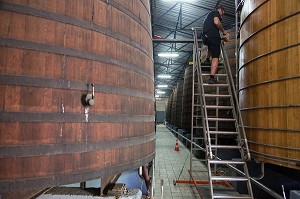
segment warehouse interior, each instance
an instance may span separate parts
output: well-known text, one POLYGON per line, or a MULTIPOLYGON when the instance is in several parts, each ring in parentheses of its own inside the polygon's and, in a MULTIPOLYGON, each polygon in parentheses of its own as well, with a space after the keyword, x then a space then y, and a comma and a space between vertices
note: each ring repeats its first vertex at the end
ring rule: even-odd
POLYGON ((300 53, 300 0, 54 0, 50 1, 38 0, 0 0, 0 187, 0 199, 22 198, 55 199, 76 198, 80 199, 95 198, 119 199, 126 198, 172 199, 201 198, 300 199, 300 53), (220 19, 226 33, 221 43, 215 84, 208 83, 211 76, 211 61, 206 63, 208 48, 202 41, 203 23, 210 12, 226 11, 220 19))

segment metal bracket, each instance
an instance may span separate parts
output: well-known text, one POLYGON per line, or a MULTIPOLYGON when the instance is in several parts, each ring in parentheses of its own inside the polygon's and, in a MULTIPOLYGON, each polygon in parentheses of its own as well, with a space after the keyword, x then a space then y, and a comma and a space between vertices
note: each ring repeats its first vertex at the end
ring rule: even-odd
MULTIPOLYGON (((95 102, 94 99, 95 93, 94 89, 94 85, 95 84, 91 83, 92 89, 92 93, 83 94, 81 98, 81 101, 84 106, 93 106, 95 102)), ((88 91, 89 93, 89 88, 88 91)))

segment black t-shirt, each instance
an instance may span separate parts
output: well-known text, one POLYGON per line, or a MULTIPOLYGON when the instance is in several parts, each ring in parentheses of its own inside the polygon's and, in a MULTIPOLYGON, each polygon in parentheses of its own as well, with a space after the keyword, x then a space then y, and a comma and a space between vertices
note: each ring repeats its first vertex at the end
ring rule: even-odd
POLYGON ((203 34, 207 35, 209 37, 218 37, 220 38, 219 30, 217 26, 214 23, 214 17, 218 17, 220 21, 222 20, 221 16, 218 11, 214 11, 216 10, 209 12, 207 16, 204 21, 203 28, 203 34))

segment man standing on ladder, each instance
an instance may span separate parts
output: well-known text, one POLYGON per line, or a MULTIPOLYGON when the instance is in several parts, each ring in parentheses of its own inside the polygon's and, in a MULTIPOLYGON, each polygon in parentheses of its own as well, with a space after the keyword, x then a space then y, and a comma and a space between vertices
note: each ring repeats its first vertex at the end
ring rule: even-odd
MULTIPOLYGON (((220 83, 214 78, 216 73, 219 60, 221 39, 219 31, 219 30, 223 33, 224 37, 227 33, 224 29, 221 22, 223 16, 225 12, 225 10, 223 6, 218 6, 217 9, 210 12, 208 14, 204 21, 202 34, 202 38, 203 44, 208 46, 207 58, 206 59, 205 63, 209 63, 210 55, 212 58, 210 74, 210 77, 208 81, 209 84, 215 84, 220 83)), ((226 40, 226 37, 221 38, 225 40, 226 40)))

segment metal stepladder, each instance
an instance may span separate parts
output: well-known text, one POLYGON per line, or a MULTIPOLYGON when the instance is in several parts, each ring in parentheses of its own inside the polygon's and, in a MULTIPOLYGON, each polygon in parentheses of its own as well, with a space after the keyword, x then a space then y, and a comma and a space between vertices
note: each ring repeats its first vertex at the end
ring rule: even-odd
MULTIPOLYGON (((197 36, 197 28, 193 28, 194 39, 193 56, 193 73, 192 106, 191 141, 195 143, 202 139, 203 152, 205 150, 205 161, 207 165, 208 177, 211 198, 246 198, 253 199, 253 193, 247 166, 246 161, 250 160, 250 156, 247 141, 239 108, 236 91, 227 56, 223 48, 223 43, 221 47, 224 63, 225 73, 220 73, 215 76, 219 82, 218 84, 211 84, 205 83, 210 74, 208 73, 202 73, 203 68, 200 61, 199 48, 197 36), (217 185, 221 181, 225 182, 230 185, 244 186, 246 191, 240 194, 231 187, 226 189, 217 185), (222 159, 218 157, 222 155, 222 159)), ((191 144, 191 156, 196 150, 195 144, 191 144)), ((190 173, 193 177, 192 159, 191 157, 190 165, 190 173)))

